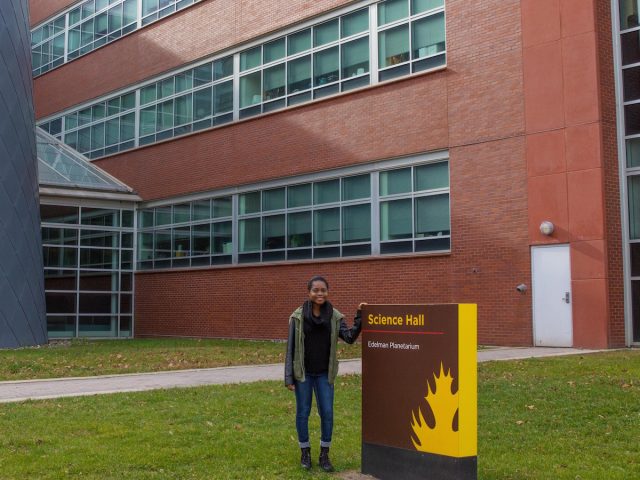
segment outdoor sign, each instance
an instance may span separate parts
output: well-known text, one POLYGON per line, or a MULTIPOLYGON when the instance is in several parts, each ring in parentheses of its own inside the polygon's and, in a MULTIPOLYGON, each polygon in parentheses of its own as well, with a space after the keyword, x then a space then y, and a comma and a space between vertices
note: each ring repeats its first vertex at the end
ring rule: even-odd
POLYGON ((383 305, 367 304, 362 310, 363 331, 362 342, 362 472, 380 479, 476 480, 477 476, 477 306, 473 304, 421 305, 383 305))

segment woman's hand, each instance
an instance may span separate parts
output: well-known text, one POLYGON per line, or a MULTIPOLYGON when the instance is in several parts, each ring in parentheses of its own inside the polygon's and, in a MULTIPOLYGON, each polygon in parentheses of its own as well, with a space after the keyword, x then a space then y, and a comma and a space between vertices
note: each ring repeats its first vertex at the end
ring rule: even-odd
POLYGON ((295 391, 295 385, 293 384, 289 385, 286 385, 287 388, 291 391, 295 391))
POLYGON ((367 305, 367 302, 361 302, 358 307, 358 310, 361 310, 363 306, 367 305))

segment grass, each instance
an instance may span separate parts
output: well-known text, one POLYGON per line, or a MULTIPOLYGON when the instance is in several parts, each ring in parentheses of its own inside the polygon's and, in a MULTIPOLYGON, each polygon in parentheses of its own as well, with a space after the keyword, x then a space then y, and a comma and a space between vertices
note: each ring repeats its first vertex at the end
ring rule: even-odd
MULTIPOLYGON (((316 469, 310 474, 300 471, 294 424, 294 397, 278 382, 258 383, 73 398, 0 405, 0 479, 26 479, 275 479, 328 478, 316 469)), ((479 364, 479 480, 626 480, 640 477, 640 458, 637 439, 640 426, 640 350, 574 356, 479 364)), ((360 470, 360 376, 339 377, 336 392, 336 422, 332 458, 339 471, 360 470)), ((319 436, 318 418, 312 415, 311 430, 314 440, 319 436)), ((318 449, 314 442, 314 464, 318 449)))
MULTIPOLYGON (((111 374, 132 373, 256 364, 280 363, 284 361, 285 343, 268 341, 218 340, 208 339, 136 339, 118 341, 110 340, 98 341, 76 340, 49 344, 43 347, 27 348, 15 350, 0 350, 0 380, 20 380, 40 378, 75 377, 111 374)), ((338 354, 340 359, 360 357, 361 351, 359 344, 351 346, 340 342, 338 354)))

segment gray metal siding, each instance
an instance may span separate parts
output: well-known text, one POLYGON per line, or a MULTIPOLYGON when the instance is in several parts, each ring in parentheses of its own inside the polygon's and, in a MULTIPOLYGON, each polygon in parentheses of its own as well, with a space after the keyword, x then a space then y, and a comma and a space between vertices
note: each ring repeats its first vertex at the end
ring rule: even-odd
POLYGON ((47 342, 38 188, 37 164, 35 143, 30 50, 30 35, 28 27, 28 9, 27 0, 0 0, 0 348, 27 346, 47 342))

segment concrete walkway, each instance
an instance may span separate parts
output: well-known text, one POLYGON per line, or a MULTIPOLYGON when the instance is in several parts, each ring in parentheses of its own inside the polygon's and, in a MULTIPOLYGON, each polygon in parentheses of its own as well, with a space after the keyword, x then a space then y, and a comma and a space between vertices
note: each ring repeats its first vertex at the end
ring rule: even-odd
MULTIPOLYGON (((52 379, 0 382, 0 403, 14 402, 64 397, 140 391, 232 383, 244 383, 265 380, 283 380, 283 364, 272 364, 268 365, 257 365, 147 373, 52 379)), ((565 355, 593 353, 597 350, 581 350, 569 348, 492 348, 478 352, 478 362, 501 360, 508 360, 565 355)), ((340 361, 340 374, 361 373, 361 359, 340 361)))

